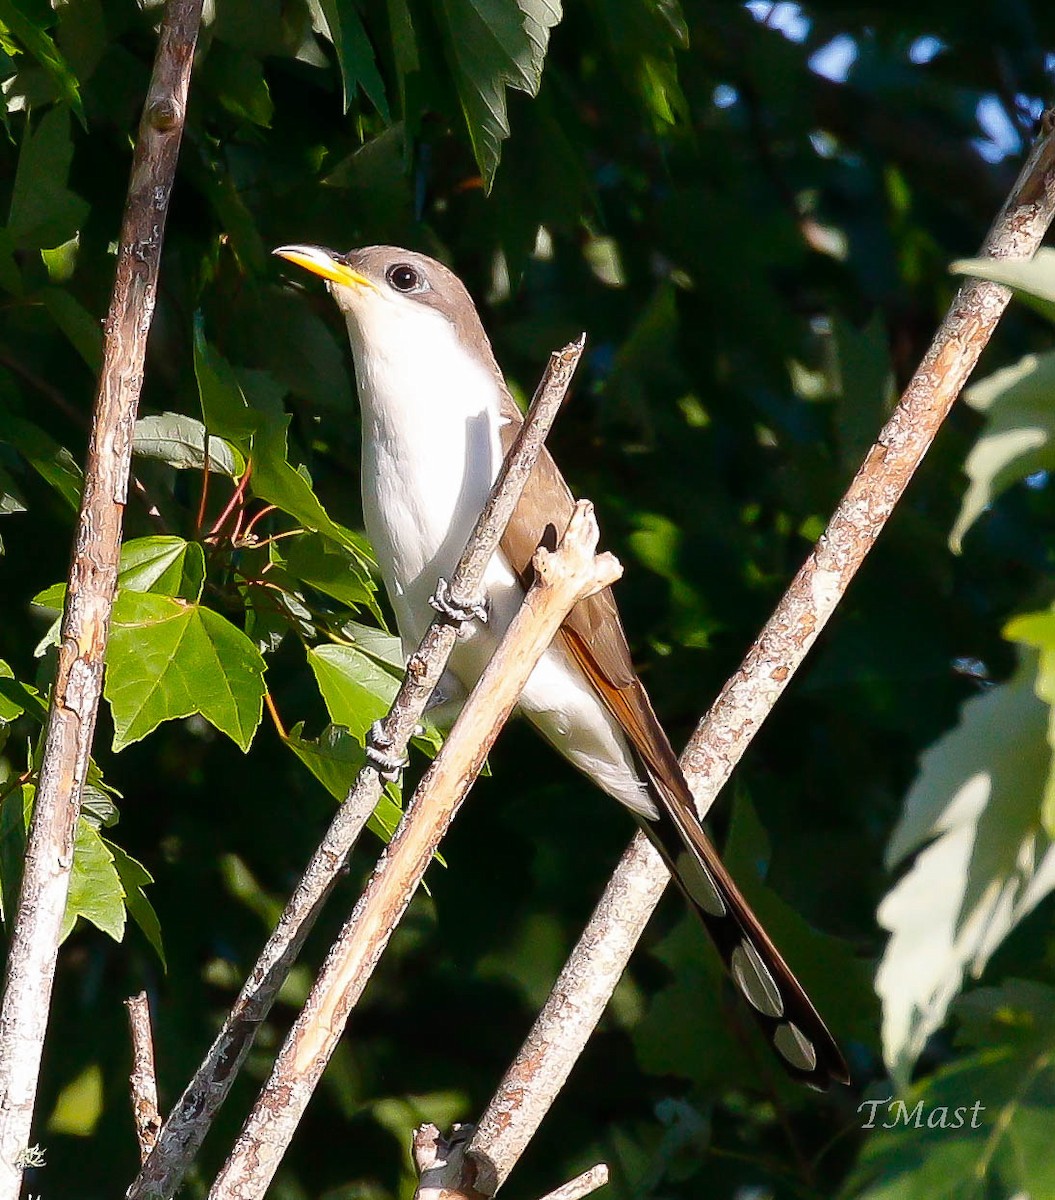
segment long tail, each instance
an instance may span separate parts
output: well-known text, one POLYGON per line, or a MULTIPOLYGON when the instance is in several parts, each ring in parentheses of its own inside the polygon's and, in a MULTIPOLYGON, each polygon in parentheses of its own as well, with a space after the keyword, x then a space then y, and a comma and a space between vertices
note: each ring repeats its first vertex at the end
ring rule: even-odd
MULTIPOLYGON (((849 1070, 835 1040, 729 874, 699 820, 692 794, 679 762, 639 680, 632 675, 619 687, 594 669, 588 674, 596 691, 629 738, 650 785, 659 815, 653 820, 638 817, 643 828, 664 859, 678 885, 700 917, 730 975, 747 1002, 750 1011, 784 1067, 795 1078, 823 1091, 833 1082, 849 1083, 849 1070)), ((572 631, 566 643, 582 664, 592 663, 587 646, 572 631)))
POLYGON ((826 1090, 832 1082, 850 1083, 849 1071, 838 1046, 817 1011, 754 914, 699 823, 694 810, 682 820, 663 787, 654 786, 661 800, 658 820, 640 819, 640 824, 665 861, 681 891, 698 914, 751 1013, 789 1075, 819 1090, 826 1090))

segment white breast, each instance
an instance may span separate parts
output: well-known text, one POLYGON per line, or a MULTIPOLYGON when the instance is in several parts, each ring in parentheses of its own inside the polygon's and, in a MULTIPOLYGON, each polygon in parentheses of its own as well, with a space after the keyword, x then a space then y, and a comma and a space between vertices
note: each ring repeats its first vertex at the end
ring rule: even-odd
POLYGON ((399 324, 390 340, 372 319, 369 343, 361 342, 355 322, 349 321, 364 423, 362 485, 365 527, 375 548, 404 643, 417 642, 433 613, 427 604, 440 576, 449 578, 488 495, 501 461, 499 442, 499 394, 495 379, 487 368, 463 352, 447 319, 425 306, 403 306, 391 316, 399 324))
MULTIPOLYGON (((364 422, 362 483, 365 526, 379 562, 405 651, 414 651, 434 613, 428 603, 439 577, 450 578, 501 465, 499 386, 491 370, 463 352, 448 320, 427 305, 387 304, 381 297, 371 301, 368 339, 363 337, 356 317, 348 320, 364 422)), ((564 650, 555 645, 546 652, 521 695, 521 707, 530 720, 572 763, 633 809, 651 815, 655 814, 621 731, 564 650)), ((522 601, 523 589, 500 551, 485 572, 484 587, 491 608, 488 624, 473 623, 453 653, 448 671, 466 690, 475 682, 522 601)))

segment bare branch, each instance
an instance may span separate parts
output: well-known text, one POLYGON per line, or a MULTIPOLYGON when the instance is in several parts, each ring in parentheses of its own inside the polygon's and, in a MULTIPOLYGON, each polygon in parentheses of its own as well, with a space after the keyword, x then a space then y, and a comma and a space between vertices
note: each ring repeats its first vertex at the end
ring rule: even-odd
MULTIPOLYGON (((321 842, 206 1057, 164 1123, 155 1149, 126 1193, 129 1200, 173 1196, 225 1098, 254 1039, 364 825, 380 798, 382 782, 375 768, 364 768, 321 842)), ((449 594, 454 602, 471 601, 478 592, 486 565, 492 557, 566 395, 585 345, 584 337, 552 354, 529 410, 450 583, 449 594)), ((403 755, 456 641, 457 630, 448 620, 436 617, 409 663, 407 673, 382 728, 395 756, 403 755)))
MULTIPOLYGON (((744 660, 695 731, 681 760, 703 817, 761 725, 829 619, 903 493, 1000 320, 1012 294, 1006 287, 969 279, 960 288, 927 353, 818 542, 744 660)), ((640 832, 628 848, 532 1030, 483 1115, 468 1151, 476 1186, 489 1197, 497 1191, 533 1136, 595 1027, 669 878, 665 866, 640 832)), ((1052 113, 983 245, 982 254, 997 259, 1029 258, 1035 253, 1055 215, 1055 134, 1052 113)))
POLYGON ((611 554, 595 554, 599 533, 591 504, 580 500, 557 551, 537 550, 534 560, 536 580, 457 719, 441 751, 424 776, 392 840, 333 947, 302 1010, 294 1024, 228 1160, 209 1193, 212 1200, 246 1200, 263 1195, 294 1132, 315 1087, 374 968, 414 894, 439 843, 479 771, 499 731, 514 708, 524 684, 573 606, 581 599, 613 583, 622 570, 611 554))
POLYGON ((544 1196, 541 1200, 579 1200, 606 1185, 609 1178, 609 1170, 606 1164, 600 1163, 544 1196))
POLYGON ((105 328, 103 363, 93 410, 81 506, 67 587, 55 680, 0 1013, 0 1198, 15 1200, 21 1185, 20 1155, 28 1145, 61 928, 72 869, 74 834, 98 711, 130 467, 133 428, 141 386, 146 343, 152 319, 167 210, 177 163, 202 0, 170 0, 162 22, 153 72, 139 128, 120 237, 115 281, 105 328))
POLYGON ((130 1087, 134 1119, 141 1160, 145 1161, 156 1142, 161 1123, 158 1105, 158 1095, 153 1042, 149 1006, 146 993, 142 992, 125 1000, 128 1012, 133 1056, 130 1087))

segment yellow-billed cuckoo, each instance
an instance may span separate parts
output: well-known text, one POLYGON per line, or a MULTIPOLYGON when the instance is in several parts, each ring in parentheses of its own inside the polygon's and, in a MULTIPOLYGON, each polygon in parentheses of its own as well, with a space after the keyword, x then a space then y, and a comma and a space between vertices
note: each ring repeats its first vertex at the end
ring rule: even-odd
MULTIPOLYGON (((439 261, 401 248, 377 246, 340 254, 312 245, 289 245, 274 252, 325 279, 348 324, 362 409, 362 493, 365 520, 407 654, 416 648, 433 614, 429 604, 439 578, 452 573, 522 418, 507 388, 472 300, 462 282, 439 261)), ((747 904, 699 822, 687 781, 634 668, 613 595, 608 589, 579 603, 530 677, 519 702, 524 715, 571 763, 633 811, 711 935, 733 980, 783 1064, 794 1077, 823 1089, 832 1081, 848 1082, 848 1070, 839 1049, 793 974, 747 904)), ((485 576, 487 623, 474 622, 456 646, 442 687, 448 699, 462 699, 479 675, 523 599, 531 558, 549 526, 562 532, 573 510, 573 495, 545 449, 485 576)))

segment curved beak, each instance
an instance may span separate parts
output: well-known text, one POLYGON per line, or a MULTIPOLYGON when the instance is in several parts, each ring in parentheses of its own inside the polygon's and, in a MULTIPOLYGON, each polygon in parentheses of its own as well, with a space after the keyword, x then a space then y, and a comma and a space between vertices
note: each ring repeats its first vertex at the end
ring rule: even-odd
POLYGON ((376 289, 374 283, 342 262, 340 255, 323 247, 307 244, 292 244, 276 248, 273 253, 327 280, 347 287, 376 289))

